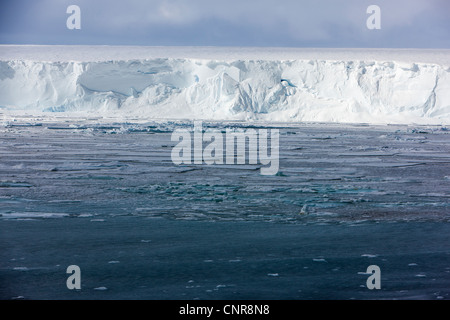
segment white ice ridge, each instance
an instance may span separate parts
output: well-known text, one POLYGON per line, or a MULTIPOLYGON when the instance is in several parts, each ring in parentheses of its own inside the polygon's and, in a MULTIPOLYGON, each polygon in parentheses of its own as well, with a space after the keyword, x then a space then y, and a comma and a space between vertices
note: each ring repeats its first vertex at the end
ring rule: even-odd
POLYGON ((420 51, 378 50, 380 56, 391 60, 376 59, 376 50, 304 50, 260 49, 259 53, 253 49, 175 48, 96 47, 0 46, 0 113, 25 112, 29 114, 40 114, 44 112, 85 113, 121 117, 138 117, 150 119, 256 120, 281 122, 302 121, 361 123, 389 123, 450 124, 450 51, 420 51))

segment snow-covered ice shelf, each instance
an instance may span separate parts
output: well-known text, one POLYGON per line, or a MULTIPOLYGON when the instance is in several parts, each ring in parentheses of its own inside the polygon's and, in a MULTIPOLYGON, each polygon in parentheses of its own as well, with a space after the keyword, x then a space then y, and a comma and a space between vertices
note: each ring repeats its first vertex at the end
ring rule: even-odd
POLYGON ((158 47, 59 46, 0 46, 0 113, 7 118, 18 114, 39 115, 51 113, 100 115, 122 119, 130 117, 148 119, 184 119, 270 121, 309 121, 355 123, 450 124, 450 50, 322 49, 158 47))

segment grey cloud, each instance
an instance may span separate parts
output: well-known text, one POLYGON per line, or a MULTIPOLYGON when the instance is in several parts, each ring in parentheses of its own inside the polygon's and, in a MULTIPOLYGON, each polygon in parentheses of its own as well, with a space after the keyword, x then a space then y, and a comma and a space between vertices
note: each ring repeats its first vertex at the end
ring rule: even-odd
POLYGON ((231 0, 225 1, 203 0, 129 0, 125 1, 97 0, 38 0, 34 1, 14 0, 2 1, 0 17, 5 19, 0 25, 0 42, 18 43, 23 42, 66 44, 96 44, 177 45, 239 45, 281 46, 336 46, 353 47, 384 46, 431 47, 435 46, 450 47, 447 40, 450 27, 444 13, 449 11, 449 1, 441 0, 317 0, 313 1, 297 0, 276 1, 272 0, 231 0), (77 33, 68 31, 65 27, 66 9, 69 4, 78 4, 82 10, 82 30, 77 33), (382 10, 382 30, 369 32, 364 24, 367 18, 366 9, 370 4, 378 4, 382 10))

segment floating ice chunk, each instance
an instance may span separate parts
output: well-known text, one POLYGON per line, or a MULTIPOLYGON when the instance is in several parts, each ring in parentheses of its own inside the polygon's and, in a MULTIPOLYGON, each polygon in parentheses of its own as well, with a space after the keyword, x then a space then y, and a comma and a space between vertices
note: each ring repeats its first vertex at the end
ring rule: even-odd
POLYGON ((78 215, 78 217, 82 218, 87 217, 91 217, 94 215, 87 213, 82 214, 78 215))
POLYGON ((2 218, 9 219, 19 219, 24 220, 28 219, 53 218, 60 218, 64 217, 69 216, 68 214, 64 213, 55 213, 35 212, 14 212, 10 213, 6 213, 2 214, 2 218))
POLYGON ((301 209, 299 214, 301 215, 305 215, 309 213, 310 211, 309 207, 306 203, 305 205, 303 205, 302 209, 301 209))
POLYGON ((361 257, 374 258, 379 256, 375 254, 362 254, 361 257))
POLYGON ((25 267, 14 267, 13 270, 20 271, 29 271, 29 268, 25 267))

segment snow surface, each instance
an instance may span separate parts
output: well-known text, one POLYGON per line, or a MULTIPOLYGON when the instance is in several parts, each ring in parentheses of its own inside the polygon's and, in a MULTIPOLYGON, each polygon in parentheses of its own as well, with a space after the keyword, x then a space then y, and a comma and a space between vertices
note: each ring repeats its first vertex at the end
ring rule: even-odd
POLYGON ((450 124, 450 50, 352 49, 321 49, 158 47, 59 46, 0 46, 0 113, 7 117, 22 113, 36 115, 52 113, 98 115, 120 118, 135 117, 150 119, 253 120, 285 122, 306 121, 355 123, 450 124))

